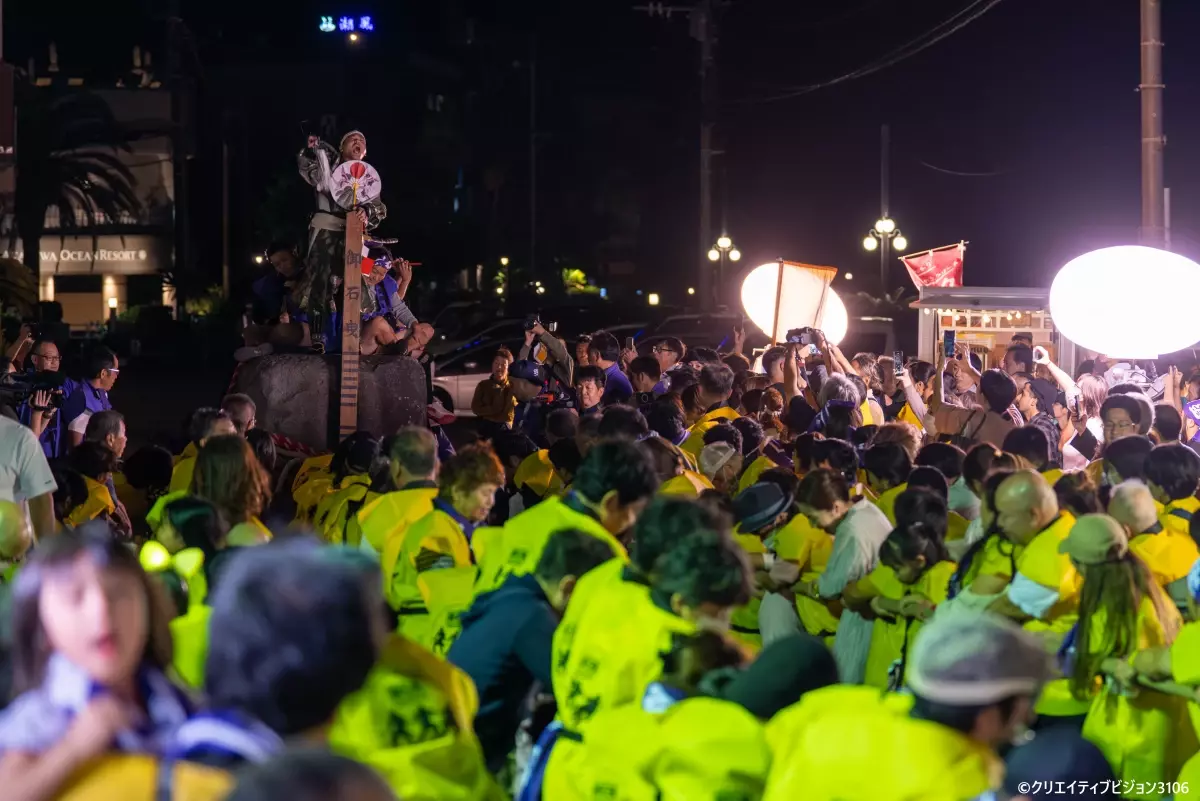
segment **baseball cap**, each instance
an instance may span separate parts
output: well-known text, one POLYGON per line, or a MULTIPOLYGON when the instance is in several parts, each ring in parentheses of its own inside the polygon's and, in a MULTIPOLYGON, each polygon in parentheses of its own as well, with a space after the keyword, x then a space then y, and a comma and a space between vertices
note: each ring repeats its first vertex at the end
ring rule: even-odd
POLYGON ((510 378, 517 378, 525 380, 535 384, 540 385, 544 383, 546 379, 546 368, 542 365, 532 360, 524 359, 513 362, 510 366, 508 372, 510 378))
POLYGON ((1058 552, 1067 554, 1076 562, 1083 565, 1096 565, 1120 559, 1128 552, 1128 539, 1125 529, 1113 518, 1105 514, 1088 514, 1078 518, 1066 539, 1059 543, 1058 552))
POLYGON ((1037 696, 1051 675, 1051 657, 1040 640, 1006 619, 990 614, 981 615, 938 617, 923 627, 912 651, 905 679, 908 687, 913 693, 927 700, 953 706, 986 706, 1014 696, 1037 696))

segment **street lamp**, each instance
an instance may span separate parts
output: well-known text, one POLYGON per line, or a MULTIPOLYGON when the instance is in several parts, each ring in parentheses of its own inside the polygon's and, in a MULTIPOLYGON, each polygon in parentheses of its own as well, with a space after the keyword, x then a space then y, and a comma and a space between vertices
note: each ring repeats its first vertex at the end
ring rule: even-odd
POLYGON ((733 240, 727 234, 721 234, 714 245, 707 254, 710 261, 718 264, 715 286, 720 290, 723 286, 726 260, 733 262, 739 262, 743 254, 735 247, 733 240))
POLYGON ((501 266, 507 267, 510 261, 508 256, 503 256, 499 259, 501 266))
POLYGON ((879 218, 862 241, 864 249, 869 252, 880 251, 880 269, 881 291, 887 292, 887 272, 889 251, 893 249, 898 252, 906 250, 908 246, 907 240, 898 227, 895 221, 888 216, 879 218))

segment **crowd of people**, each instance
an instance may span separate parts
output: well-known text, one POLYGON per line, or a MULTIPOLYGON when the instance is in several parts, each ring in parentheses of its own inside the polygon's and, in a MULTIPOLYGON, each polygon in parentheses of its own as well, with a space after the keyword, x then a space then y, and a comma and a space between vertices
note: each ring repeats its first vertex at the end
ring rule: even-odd
MULTIPOLYGON (((728 354, 666 338, 642 356, 602 330, 571 345, 532 319, 520 354, 499 350, 474 399, 479 439, 454 447, 438 425, 409 427, 382 438, 358 431, 327 454, 293 457, 258 427, 254 400, 239 394, 191 413, 180 452, 145 444, 127 455, 124 420, 106 398, 120 370, 115 354, 100 348, 87 359, 86 380, 32 393, 0 420, 0 765, 2 797, 25 801, 105 797, 303 801, 310 799, 971 799, 1070 795, 1155 799, 1200 793, 1200 618, 1200 459, 1184 404, 1200 395, 1200 377, 1168 370, 1157 405, 1132 364, 1100 357, 1069 373, 1019 338, 990 369, 965 347, 935 363, 844 353, 819 335, 744 356, 739 331, 728 354)), ((55 344, 29 336, 9 353, 13 375, 57 369, 55 344)))

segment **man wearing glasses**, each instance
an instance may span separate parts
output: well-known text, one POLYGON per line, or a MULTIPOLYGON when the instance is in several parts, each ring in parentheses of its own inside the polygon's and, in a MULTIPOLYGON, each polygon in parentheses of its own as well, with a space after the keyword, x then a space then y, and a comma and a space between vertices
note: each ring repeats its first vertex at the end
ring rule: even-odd
POLYGON ((88 378, 81 382, 68 380, 64 385, 64 399, 60 415, 67 432, 70 447, 74 447, 82 441, 91 415, 112 408, 108 395, 116 381, 120 371, 116 354, 106 347, 96 346, 86 360, 84 374, 88 378))
POLYGON ((670 381, 669 372, 681 362, 685 354, 685 347, 680 339, 673 337, 667 337, 653 347, 652 354, 658 363, 660 368, 661 378, 654 388, 654 395, 664 395, 670 389, 670 381))
MULTIPOLYGON (((51 402, 51 391, 39 391, 22 403, 18 410, 20 422, 33 429, 48 460, 66 455, 66 445, 61 417, 51 402)), ((39 337, 33 340, 29 358, 32 367, 25 371, 28 375, 44 372, 57 373, 61 371, 61 356, 55 341, 46 337, 39 337)))

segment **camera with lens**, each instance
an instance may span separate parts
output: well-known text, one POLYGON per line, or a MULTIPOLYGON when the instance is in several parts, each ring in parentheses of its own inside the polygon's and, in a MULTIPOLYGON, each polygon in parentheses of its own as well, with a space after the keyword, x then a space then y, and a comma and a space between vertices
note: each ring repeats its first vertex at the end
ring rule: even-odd
POLYGON ((0 403, 16 408, 16 407, 39 391, 46 391, 50 393, 50 407, 61 408, 63 401, 62 389, 65 379, 63 373, 51 371, 41 371, 34 373, 13 373, 6 377, 3 383, 0 383, 0 403))
POLYGON ((815 329, 811 327, 789 329, 786 335, 786 341, 790 344, 815 345, 819 342, 819 332, 815 329))
POLYGON ((532 330, 535 326, 540 325, 547 331, 552 333, 557 331, 557 322, 543 323, 539 314, 531 314, 526 316, 524 323, 524 330, 528 331, 532 330))

